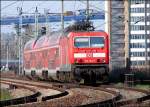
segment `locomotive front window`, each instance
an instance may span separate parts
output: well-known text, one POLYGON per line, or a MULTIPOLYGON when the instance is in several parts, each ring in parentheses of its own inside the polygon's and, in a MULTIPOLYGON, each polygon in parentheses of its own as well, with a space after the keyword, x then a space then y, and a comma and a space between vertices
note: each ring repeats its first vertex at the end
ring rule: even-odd
POLYGON ((78 48, 86 48, 89 47, 87 48, 92 47, 98 47, 98 48, 100 47, 104 47, 104 37, 76 37, 74 40, 74 46, 78 48))
POLYGON ((90 37, 90 47, 104 47, 104 37, 90 37))
POLYGON ((74 42, 74 46, 78 48, 90 47, 89 46, 89 38, 87 37, 76 37, 74 42))

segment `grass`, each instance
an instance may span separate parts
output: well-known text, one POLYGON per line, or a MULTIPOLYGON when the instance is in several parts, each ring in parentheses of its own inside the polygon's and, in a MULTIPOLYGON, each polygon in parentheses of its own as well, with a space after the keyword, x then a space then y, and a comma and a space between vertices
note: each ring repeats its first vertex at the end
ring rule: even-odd
MULTIPOLYGON (((150 84, 135 84, 134 87, 135 88, 143 89, 148 90, 150 90, 150 84)), ((116 86, 124 86, 124 83, 120 83, 120 82, 116 84, 114 85, 116 86)))
POLYGON ((0 89, 0 100, 5 100, 13 98, 12 97, 10 94, 10 92, 6 89, 0 89))
POLYGON ((135 85, 136 89, 137 88, 143 89, 150 90, 150 85, 140 84, 135 85))

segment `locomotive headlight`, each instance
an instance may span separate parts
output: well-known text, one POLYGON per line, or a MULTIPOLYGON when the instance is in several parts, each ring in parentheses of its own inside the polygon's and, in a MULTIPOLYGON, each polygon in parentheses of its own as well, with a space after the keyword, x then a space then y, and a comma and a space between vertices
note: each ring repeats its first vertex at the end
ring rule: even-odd
POLYGON ((93 57, 105 57, 106 56, 105 53, 93 53, 93 57))
POLYGON ((74 53, 74 58, 86 58, 86 53, 74 53))

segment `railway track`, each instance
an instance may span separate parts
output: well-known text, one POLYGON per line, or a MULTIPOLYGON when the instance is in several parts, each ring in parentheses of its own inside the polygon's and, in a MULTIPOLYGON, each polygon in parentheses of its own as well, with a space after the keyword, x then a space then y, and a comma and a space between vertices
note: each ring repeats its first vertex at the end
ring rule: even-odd
MULTIPOLYGON (((117 107, 124 106, 129 107, 133 106, 134 107, 141 107, 139 106, 140 104, 141 103, 145 101, 147 102, 148 100, 149 104, 148 105, 150 104, 150 89, 149 91, 140 89, 133 88, 127 87, 118 87, 111 85, 108 86, 106 85, 101 86, 107 89, 116 91, 120 93, 121 95, 121 99, 117 101, 116 100, 116 105, 117 107)), ((143 106, 145 107, 149 107, 149 106, 143 106)))
POLYGON ((57 107, 61 105, 62 106, 68 105, 69 106, 83 106, 92 104, 97 103, 95 104, 100 103, 104 105, 107 103, 112 104, 113 101, 118 99, 120 95, 118 92, 113 91, 105 89, 99 87, 99 88, 87 86, 74 85, 68 84, 62 84, 58 83, 54 84, 55 83, 50 84, 41 82, 32 82, 31 84, 31 81, 16 80, 12 79, 1 78, 1 82, 6 83, 8 83, 12 85, 20 85, 22 84, 24 86, 28 85, 29 87, 32 86, 32 87, 34 86, 38 87, 47 88, 60 89, 65 91, 63 92, 67 92, 66 96, 61 97, 57 97, 56 99, 53 98, 52 100, 51 96, 47 96, 43 98, 42 99, 40 102, 33 103, 22 105, 23 106, 31 106, 36 105, 34 106, 41 105, 51 105, 51 107, 57 107), (62 85, 64 86, 61 86, 62 85))
POLYGON ((150 97, 150 92, 143 90, 131 88, 123 87, 117 87, 110 85, 103 85, 95 87, 81 85, 75 84, 70 84, 56 83, 54 82, 50 83, 38 81, 38 82, 24 81, 24 80, 4 79, 3 78, 0 80, 7 82, 5 81, 14 82, 20 84, 23 82, 24 85, 35 86, 45 88, 51 88, 60 90, 60 89, 64 91, 62 92, 66 92, 66 94, 61 96, 61 97, 56 95, 55 97, 48 96, 44 97, 43 98, 40 102, 37 101, 35 102, 23 104, 19 105, 22 107, 32 107, 36 106, 53 107, 63 107, 70 106, 85 107, 83 106, 90 107, 102 107, 100 106, 107 107, 120 107, 130 105, 129 107, 132 105, 130 104, 138 104, 147 101, 149 101, 150 97), (137 94, 138 92, 138 96, 133 96, 137 94))
POLYGON ((0 82, 4 84, 8 84, 11 88, 15 89, 16 88, 22 88, 30 90, 34 92, 34 94, 29 96, 26 96, 18 98, 10 99, 11 100, 0 101, 0 105, 3 106, 15 105, 27 103, 38 102, 45 101, 51 99, 60 97, 64 96, 68 94, 68 92, 62 89, 55 87, 49 86, 49 85, 47 86, 43 84, 39 84, 37 81, 37 83, 32 81, 33 82, 29 81, 17 80, 5 78, 5 79, 3 78, 2 77, 0 82))

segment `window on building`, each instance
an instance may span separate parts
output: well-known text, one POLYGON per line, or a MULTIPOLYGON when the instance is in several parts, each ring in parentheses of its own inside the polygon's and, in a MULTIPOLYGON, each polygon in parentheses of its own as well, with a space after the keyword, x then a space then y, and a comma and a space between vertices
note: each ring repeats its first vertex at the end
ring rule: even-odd
POLYGON ((148 56, 150 57, 150 52, 148 52, 148 56))
POLYGON ((131 22, 138 22, 136 21, 144 22, 145 21, 145 17, 143 16, 133 16, 132 18, 131 16, 131 20, 130 18, 131 22))
POLYGON ((145 48, 145 43, 130 43, 130 48, 145 48))
POLYGON ((145 61, 131 61, 131 66, 141 66, 145 65, 145 61))
POLYGON ((144 30, 145 28, 145 26, 143 25, 131 25, 131 30, 134 31, 144 30))
POLYGON ((145 9, 143 8, 131 8, 130 11, 132 13, 144 13, 145 9))
POLYGON ((150 43, 147 43, 147 48, 150 48, 150 43))
POLYGON ((145 56, 145 52, 130 52, 130 56, 133 57, 144 57, 145 56))
POLYGON ((131 0, 131 4, 140 4, 144 3, 145 0, 131 0))
POLYGON ((136 66, 138 64, 137 61, 131 61, 131 66, 136 66))
POLYGON ((145 39, 145 35, 141 34, 132 34, 131 36, 130 34, 130 39, 145 39))
POLYGON ((138 65, 145 65, 145 61, 138 61, 138 65))

